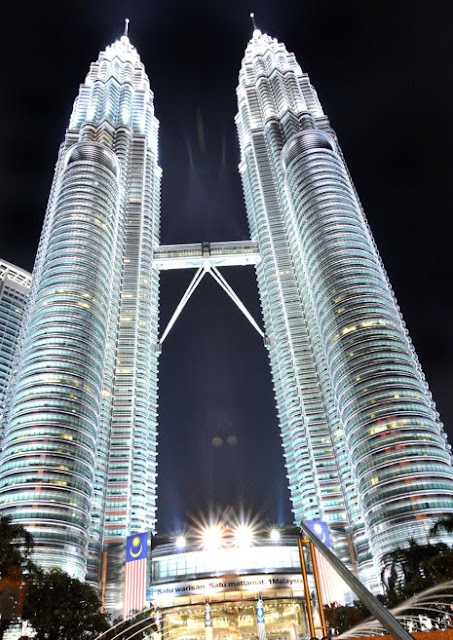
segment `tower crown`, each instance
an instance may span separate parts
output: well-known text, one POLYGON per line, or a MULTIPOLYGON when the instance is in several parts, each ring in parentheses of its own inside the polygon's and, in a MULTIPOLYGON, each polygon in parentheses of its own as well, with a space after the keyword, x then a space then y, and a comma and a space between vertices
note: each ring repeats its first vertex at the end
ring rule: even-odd
POLYGON ((266 46, 274 44, 284 48, 284 45, 280 45, 277 40, 271 37, 267 34, 262 32, 257 26, 254 13, 252 12, 250 16, 252 23, 253 29, 252 38, 250 39, 246 49, 245 55, 247 56, 247 52, 258 53, 263 53, 266 46))
POLYGON ((289 71, 294 71, 298 76, 302 76, 302 70, 297 62, 293 53, 288 52, 285 44, 280 42, 275 38, 263 32, 259 29, 255 28, 245 50, 244 57, 242 63, 240 75, 244 73, 248 80, 254 81, 259 77, 263 75, 270 75, 273 70, 277 69, 282 73, 289 71))
POLYGON ((157 139, 157 121, 154 117, 153 96, 144 66, 136 49, 131 43, 127 32, 127 28, 119 38, 100 52, 97 60, 93 62, 76 98, 69 126, 69 130, 78 131, 83 124, 88 123, 108 130, 106 139, 98 130, 97 137, 104 142, 111 140, 111 126, 129 126, 137 133, 152 133, 148 140, 157 139))
POLYGON ((117 40, 107 47, 104 54, 106 59, 110 60, 117 56, 123 62, 129 61, 135 64, 140 64, 140 57, 135 47, 131 43, 128 35, 124 34, 117 40))

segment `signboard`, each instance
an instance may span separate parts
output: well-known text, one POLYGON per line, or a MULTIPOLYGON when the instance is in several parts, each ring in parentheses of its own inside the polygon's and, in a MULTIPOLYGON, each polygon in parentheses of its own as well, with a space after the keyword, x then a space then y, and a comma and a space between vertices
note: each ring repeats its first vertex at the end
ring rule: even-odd
POLYGON ((257 575, 245 575, 239 576, 231 575, 218 578, 213 578, 153 585, 150 588, 149 599, 159 602, 165 600, 181 597, 200 596, 202 600, 211 595, 236 591, 256 593, 271 590, 291 590, 296 593, 303 594, 303 584, 302 577, 297 574, 261 574, 257 575))

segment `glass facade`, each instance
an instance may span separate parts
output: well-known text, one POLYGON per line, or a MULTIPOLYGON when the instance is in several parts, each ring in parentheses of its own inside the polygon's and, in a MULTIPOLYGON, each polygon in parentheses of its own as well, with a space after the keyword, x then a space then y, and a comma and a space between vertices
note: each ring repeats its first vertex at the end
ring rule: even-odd
POLYGON ((372 560, 412 538, 426 543, 430 527, 442 513, 453 511, 453 473, 449 446, 365 217, 334 134, 307 75, 284 45, 256 29, 246 50, 239 77, 237 126, 241 151, 240 167, 252 240, 258 241, 261 257, 257 273, 295 522, 318 517, 330 523, 336 552, 345 559, 350 551, 346 545, 348 537, 362 578, 371 585, 376 577, 372 560))
MULTIPOLYGON (((210 605, 212 621, 212 634, 216 639, 235 640, 249 639, 258 640, 262 636, 258 628, 256 617, 256 601, 248 599, 237 602, 228 600, 210 605)), ((303 604, 301 599, 291 598, 270 598, 263 603, 266 637, 273 640, 297 640, 301 638, 309 638, 309 630, 303 612, 303 604)), ((162 612, 162 624, 163 634, 168 634, 179 640, 205 640, 209 637, 205 627, 205 604, 195 604, 177 607, 162 612)))
MULTIPOLYGON (((173 542, 160 542, 158 536, 154 541, 151 557, 151 582, 148 599, 158 608, 162 637, 167 635, 183 639, 232 638, 262 638, 264 626, 267 637, 292 640, 309 637, 303 585, 297 541, 293 534, 287 535, 282 530, 283 537, 277 542, 271 542, 268 535, 256 533, 250 546, 236 546, 233 541, 224 539, 217 548, 205 549, 197 537, 186 536, 187 545, 184 549, 176 548, 175 543, 179 536, 173 533, 165 538, 173 538, 173 542), (258 598, 263 603, 264 621, 257 614, 258 598)), ((311 592, 315 588, 311 566, 307 555, 308 579, 311 592)), ((340 601, 344 591, 339 591, 335 593, 340 601)))
POLYGON ((158 271, 152 268, 153 251, 159 240, 160 170, 157 159, 157 121, 154 115, 153 97, 142 62, 126 35, 98 55, 81 87, 59 155, 35 265, 26 325, 20 346, 20 358, 6 418, 0 477, 0 509, 31 530, 36 541, 35 558, 43 567, 57 566, 73 575, 98 582, 102 544, 123 539, 131 531, 155 528, 156 470, 158 271))
POLYGON ((231 548, 216 549, 212 552, 194 549, 181 553, 176 553, 173 544, 166 552, 160 549, 158 554, 154 553, 152 560, 152 573, 153 585, 161 582, 183 580, 195 575, 202 577, 224 574, 234 571, 235 573, 278 572, 291 571, 298 572, 300 568, 299 554, 297 544, 293 541, 293 545, 262 545, 245 549, 231 548))
MULTIPOLYGON (((335 550, 371 586, 376 584, 379 557, 412 537, 423 543, 437 517, 453 511, 453 473, 449 446, 336 138, 309 79, 285 46, 256 29, 245 53, 239 77, 237 126, 241 153, 240 166, 251 236, 251 241, 159 246, 160 186, 161 172, 158 162, 158 129, 149 82, 139 56, 126 35, 100 53, 80 88, 59 154, 34 270, 23 330, 17 337, 31 276, 0 261, 0 408, 4 435, 0 464, 0 510, 28 528, 36 539, 35 560, 45 567, 57 566, 73 575, 99 584, 101 551, 109 543, 118 569, 118 547, 131 531, 154 530, 156 519, 159 269, 200 267, 208 258, 216 266, 254 264, 256 270, 294 518, 328 521, 335 550), (20 345, 7 402, 3 401, 16 342, 20 345)), ((211 567, 206 559, 205 574, 230 560, 218 556, 211 567)), ((265 562, 252 553, 246 557, 250 569, 265 562)), ((270 549, 262 551, 274 567, 281 567, 270 549)), ((187 552, 185 562, 200 562, 187 552)))
POLYGON ((212 265, 217 267, 232 266, 236 265, 240 266, 256 264, 260 258, 257 243, 247 240, 245 241, 221 242, 207 242, 179 245, 163 245, 157 248, 154 254, 154 264, 159 270, 197 268, 203 265, 205 259, 209 259, 212 265))
MULTIPOLYGON (((0 260, 0 430, 2 426, 2 417, 5 410, 5 405, 18 343, 27 299, 31 282, 31 274, 3 260, 0 260)), ((2 435, 0 431, 0 446, 2 435)))

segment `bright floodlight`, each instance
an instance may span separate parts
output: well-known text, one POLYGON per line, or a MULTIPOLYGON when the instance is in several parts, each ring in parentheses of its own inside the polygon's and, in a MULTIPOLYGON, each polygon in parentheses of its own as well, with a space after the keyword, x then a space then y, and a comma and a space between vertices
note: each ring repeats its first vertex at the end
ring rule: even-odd
POLYGON ((175 542, 177 550, 178 549, 184 549, 186 545, 186 540, 183 535, 179 536, 178 536, 175 542))
POLYGON ((272 542, 278 542, 280 539, 280 532, 276 529, 272 529, 270 533, 270 538, 272 542))
POLYGON ((251 546, 253 541, 253 532, 251 528, 245 525, 241 525, 236 528, 235 533, 235 542, 237 546, 242 548, 251 546))
POLYGON ((205 549, 213 551, 219 549, 221 545, 222 539, 222 532, 220 526, 216 525, 207 528, 203 531, 202 535, 203 545, 205 549))

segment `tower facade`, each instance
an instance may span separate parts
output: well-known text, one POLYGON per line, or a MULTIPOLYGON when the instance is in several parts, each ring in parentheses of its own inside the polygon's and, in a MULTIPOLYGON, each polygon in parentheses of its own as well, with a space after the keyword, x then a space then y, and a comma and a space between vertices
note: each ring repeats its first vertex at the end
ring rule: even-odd
POLYGON ((426 542, 431 525, 446 512, 453 512, 453 468, 445 435, 336 138, 307 75, 284 45, 256 29, 246 50, 239 77, 237 126, 241 153, 240 168, 251 234, 251 242, 159 246, 160 172, 157 155, 158 123, 154 115, 153 97, 142 62, 126 35, 99 54, 80 89, 58 157, 30 292, 14 375, 5 412, 3 446, 0 461, 0 510, 30 529, 35 539, 35 560, 44 567, 56 566, 80 578, 98 582, 103 545, 121 543, 129 533, 155 529, 156 509, 157 368, 161 343, 201 279, 209 272, 263 336, 262 332, 217 268, 255 263, 288 478, 295 521, 321 519, 329 523, 336 554, 356 565, 362 579, 372 586, 376 578, 376 560, 411 538, 426 542), (164 334, 158 337, 159 269, 187 268, 198 269, 164 334))
MULTIPOLYGON (((24 311, 31 283, 31 274, 3 260, 0 260, 0 429, 2 422, 1 418, 5 409, 5 401, 13 367, 13 363, 16 353, 24 311)), ((0 434, 0 445, 1 443, 1 432, 0 434)))
POLYGON ((124 539, 125 534, 155 527, 156 468, 158 272, 152 268, 153 247, 158 245, 161 171, 157 159, 158 123, 154 115, 153 99, 145 69, 126 34, 100 54, 80 88, 65 137, 59 152, 46 215, 37 255, 21 351, 5 427, 0 478, 0 507, 33 532, 36 560, 44 567, 58 566, 76 577, 98 581, 102 543, 124 539))
POLYGON ((331 524, 338 553, 345 557, 348 538, 362 578, 372 584, 374 560, 412 538, 427 542, 430 527, 442 513, 453 511, 453 471, 446 437, 334 133, 308 77, 283 44, 256 29, 245 53, 239 76, 237 127, 241 152, 240 169, 252 239, 258 242, 261 257, 257 274, 295 522, 307 518, 321 518, 331 524))

